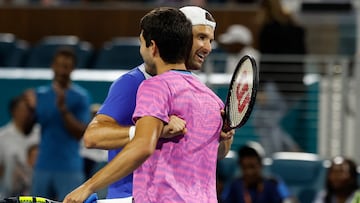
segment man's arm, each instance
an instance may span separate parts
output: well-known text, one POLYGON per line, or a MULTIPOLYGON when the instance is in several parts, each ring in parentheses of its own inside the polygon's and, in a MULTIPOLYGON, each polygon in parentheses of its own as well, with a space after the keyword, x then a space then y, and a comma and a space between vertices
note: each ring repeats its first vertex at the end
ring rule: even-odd
MULTIPOLYGON (((218 155, 217 157, 219 160, 225 158, 225 157, 229 151, 230 151, 233 140, 233 137, 235 133, 235 130, 231 130, 227 132, 226 133, 223 129, 220 135, 220 141, 218 149, 218 155)), ((221 110, 221 115, 224 116, 225 112, 224 110, 221 110)), ((224 130, 224 125, 223 128, 224 130)))
POLYGON ((83 134, 86 128, 86 124, 81 122, 82 121, 77 120, 75 116, 69 111, 66 109, 62 109, 64 110, 60 110, 62 118, 65 124, 66 129, 69 131, 72 136, 78 140, 80 140, 83 136, 83 134))
POLYGON ((37 100, 35 92, 33 89, 27 89, 23 94, 24 101, 25 101, 28 108, 28 114, 26 114, 28 118, 26 119, 25 130, 26 133, 31 132, 36 122, 35 113, 36 104, 37 100))
MULTIPOLYGON (((84 135, 84 143, 87 148, 110 149, 114 149, 125 146, 129 141, 130 143, 129 130, 130 126, 123 126, 118 124, 112 117, 102 114, 97 114, 94 118, 90 123, 87 128, 84 135)), ((170 116, 170 120, 168 124, 164 126, 161 137, 166 138, 170 138, 182 134, 186 134, 186 127, 185 129, 186 122, 183 120, 175 116, 170 116)))
POLYGON ((124 177, 132 172, 137 168, 155 151, 156 145, 162 131, 164 125, 162 121, 156 118, 150 116, 146 116, 139 119, 136 124, 136 128, 137 128, 134 139, 126 145, 120 153, 116 155, 116 157, 94 175, 90 179, 66 196, 63 202, 66 203, 82 203, 93 193, 124 177))
MULTIPOLYGON (((70 112, 66 105, 65 99, 65 92, 66 90, 62 88, 56 83, 54 83, 53 87, 56 94, 57 98, 56 97, 57 106, 60 112, 66 128, 70 133, 73 137, 79 140, 83 137, 83 134, 86 128, 87 124, 82 122, 83 121, 78 120, 72 112, 70 112)), ((90 114, 90 109, 89 112, 85 112, 90 114)))
POLYGON ((129 137, 129 126, 122 126, 117 123, 112 117, 102 114, 97 114, 90 123, 87 128, 84 134, 84 141, 85 147, 89 148, 108 149, 114 149, 125 146, 130 140, 129 137))
POLYGON ((218 154, 217 158, 220 159, 226 158, 225 157, 229 151, 230 151, 233 140, 233 136, 235 133, 234 129, 225 133, 224 131, 221 132, 220 141, 218 149, 218 154))

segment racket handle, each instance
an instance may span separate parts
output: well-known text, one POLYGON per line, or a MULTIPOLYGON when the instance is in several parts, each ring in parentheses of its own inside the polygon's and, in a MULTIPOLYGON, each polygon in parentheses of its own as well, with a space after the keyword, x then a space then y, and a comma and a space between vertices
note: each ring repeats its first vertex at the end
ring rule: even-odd
POLYGON ((233 129, 231 128, 227 119, 225 119, 223 123, 222 131, 224 132, 228 132, 233 129))
POLYGON ((84 202, 85 203, 96 203, 98 199, 97 193, 94 193, 90 195, 84 202))
POLYGON ((19 201, 17 197, 9 197, 7 198, 6 198, 0 201, 0 203, 18 203, 19 201))

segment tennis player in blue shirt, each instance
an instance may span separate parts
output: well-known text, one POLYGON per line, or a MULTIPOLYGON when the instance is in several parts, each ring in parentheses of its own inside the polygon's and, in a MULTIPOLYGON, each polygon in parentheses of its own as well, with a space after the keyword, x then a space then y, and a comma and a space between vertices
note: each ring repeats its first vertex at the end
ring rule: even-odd
MULTIPOLYGON (((145 64, 141 64, 116 80, 111 86, 107 97, 95 117, 89 125, 84 135, 85 146, 89 148, 109 149, 108 156, 109 161, 113 159, 121 150, 121 148, 131 140, 135 133, 135 127, 133 126, 132 115, 134 111, 136 102, 136 93, 141 82, 155 74, 150 72, 145 64)), ((215 21, 209 12, 197 6, 188 6, 180 9, 192 23, 193 27, 193 45, 187 65, 188 69, 193 70, 199 70, 205 59, 211 51, 211 43, 214 39, 215 21)), ((126 177, 111 184, 108 188, 107 199, 116 199, 130 197, 132 196, 132 173, 126 177)), ((170 137, 184 133, 186 122, 175 116, 171 116, 170 121, 163 129, 162 138, 170 137)), ((229 150, 232 142, 232 138, 234 131, 222 134, 223 141, 219 148, 219 158, 224 157, 229 150)))

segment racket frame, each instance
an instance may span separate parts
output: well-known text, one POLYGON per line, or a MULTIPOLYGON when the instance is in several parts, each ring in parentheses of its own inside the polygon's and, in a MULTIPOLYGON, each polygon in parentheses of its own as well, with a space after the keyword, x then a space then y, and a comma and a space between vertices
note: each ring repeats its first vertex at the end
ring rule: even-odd
POLYGON ((249 118, 250 116, 256 100, 256 97, 259 84, 259 73, 255 60, 252 56, 248 55, 244 55, 239 61, 234 71, 230 82, 224 111, 225 111, 224 122, 225 130, 229 130, 239 128, 245 124, 249 118), (238 125, 231 127, 230 124, 230 119, 229 108, 230 98, 232 94, 232 93, 231 89, 235 81, 236 77, 238 71, 240 71, 241 66, 246 60, 250 60, 252 66, 253 74, 253 83, 251 95, 249 104, 244 116, 238 125))

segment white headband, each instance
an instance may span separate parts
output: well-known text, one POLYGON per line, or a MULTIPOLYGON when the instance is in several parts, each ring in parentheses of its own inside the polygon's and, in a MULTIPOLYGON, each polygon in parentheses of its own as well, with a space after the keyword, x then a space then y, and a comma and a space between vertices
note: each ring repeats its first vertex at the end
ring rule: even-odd
POLYGON ((193 26, 196 25, 206 25, 211 26, 215 31, 216 23, 207 19, 206 18, 206 14, 211 15, 209 12, 202 8, 195 6, 187 6, 180 8, 180 11, 184 13, 186 17, 190 20, 193 26))

